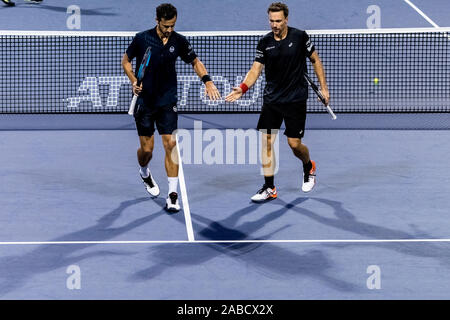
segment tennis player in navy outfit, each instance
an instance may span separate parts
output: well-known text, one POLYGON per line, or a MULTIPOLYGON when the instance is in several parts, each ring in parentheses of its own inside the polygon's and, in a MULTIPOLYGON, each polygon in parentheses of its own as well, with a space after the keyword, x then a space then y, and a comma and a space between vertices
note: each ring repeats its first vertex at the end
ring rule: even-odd
POLYGON ((268 10, 269 21, 272 31, 260 39, 256 49, 256 56, 252 67, 239 87, 235 87, 225 100, 231 102, 239 99, 256 81, 265 67, 266 85, 264 91, 263 104, 257 128, 263 130, 262 139, 262 157, 265 182, 263 187, 250 199, 255 202, 262 202, 277 198, 277 191, 274 184, 275 155, 272 149, 275 134, 274 130, 279 130, 284 119, 286 129, 284 133, 295 156, 300 159, 303 165, 303 174, 302 191, 307 192, 312 190, 316 182, 316 163, 310 159, 309 148, 300 140, 304 137, 306 114, 306 101, 308 97, 308 85, 303 75, 306 70, 306 57, 310 60, 320 83, 322 93, 328 104, 329 94, 323 67, 320 59, 306 32, 288 26, 288 8, 285 4, 279 2, 270 4, 268 10))
POLYGON ((204 65, 199 59, 191 45, 185 37, 173 30, 177 19, 177 10, 172 4, 160 4, 156 9, 156 19, 157 25, 152 29, 136 34, 123 57, 122 62, 123 69, 133 85, 133 94, 139 94, 134 115, 140 142, 140 146, 137 152, 137 156, 140 167, 140 174, 147 191, 154 197, 158 196, 160 192, 159 188, 152 176, 148 166, 153 154, 155 125, 161 137, 165 151, 165 166, 168 178, 169 188, 166 204, 166 209, 175 212, 180 210, 177 190, 178 186, 178 162, 177 153, 173 151, 176 146, 176 142, 171 135, 177 128, 178 113, 176 108, 177 102, 177 77, 175 67, 176 60, 179 56, 185 63, 190 64, 205 86, 205 92, 211 100, 219 99, 220 95, 209 75, 204 65), (138 70, 144 54, 149 45, 151 49, 151 58, 141 85, 137 86, 137 80, 131 61, 136 57, 136 70, 138 70))

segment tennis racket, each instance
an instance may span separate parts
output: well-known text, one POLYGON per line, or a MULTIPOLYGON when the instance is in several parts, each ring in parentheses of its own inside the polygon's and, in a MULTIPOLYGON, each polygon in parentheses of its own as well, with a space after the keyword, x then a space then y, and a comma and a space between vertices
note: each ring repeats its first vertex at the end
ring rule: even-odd
MULTIPOLYGON (((148 47, 144 55, 139 68, 137 76, 137 85, 140 86, 144 77, 145 72, 149 64, 150 59, 151 55, 151 47, 148 47)), ((131 102, 128 113, 130 115, 134 115, 134 111, 136 102, 139 96, 135 94, 131 102)))
POLYGON ((326 103, 325 99, 315 83, 312 80, 306 72, 305 71, 304 76, 306 80, 309 84, 313 90, 317 95, 322 103, 324 104, 327 109, 328 112, 331 116, 333 120, 336 120, 336 116, 330 106, 326 103))

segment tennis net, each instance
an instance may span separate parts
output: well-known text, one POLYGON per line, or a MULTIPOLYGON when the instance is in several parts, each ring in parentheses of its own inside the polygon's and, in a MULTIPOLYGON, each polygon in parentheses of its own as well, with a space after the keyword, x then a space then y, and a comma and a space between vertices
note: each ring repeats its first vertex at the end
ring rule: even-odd
MULTIPOLYGON (((336 113, 344 112, 357 113, 450 112, 450 28, 432 29, 334 30, 308 31, 324 65, 331 95, 331 104, 336 113)), ((0 113, 126 113, 131 97, 131 86, 121 67, 121 58, 136 32, 48 32, 0 31, 0 54, 4 58, 0 68, 0 113)), ((267 31, 236 32, 179 32, 188 38, 200 58, 205 64, 223 97, 235 86, 240 83, 253 62, 257 42, 267 31)), ((262 104, 265 80, 264 74, 242 99, 232 103, 221 101, 209 101, 204 95, 204 87, 190 65, 177 61, 179 111, 184 113, 199 112, 259 112, 262 104)), ((308 112, 327 112, 310 91, 308 112)), ((311 65, 308 61, 309 73, 314 75, 311 65)))

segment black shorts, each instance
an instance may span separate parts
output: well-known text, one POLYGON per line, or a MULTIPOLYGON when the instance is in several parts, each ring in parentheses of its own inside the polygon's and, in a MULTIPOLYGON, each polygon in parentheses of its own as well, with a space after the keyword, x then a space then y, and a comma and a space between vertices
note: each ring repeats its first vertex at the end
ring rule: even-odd
POLYGON ((279 130, 284 119, 286 129, 284 133, 287 137, 294 138, 302 138, 304 135, 306 116, 306 101, 297 102, 288 104, 263 104, 263 105, 257 127, 258 130, 268 130, 269 134, 271 129, 279 130))
POLYGON ((137 131, 139 136, 146 136, 150 137, 154 134, 155 130, 155 124, 160 135, 167 134, 172 134, 177 128, 178 114, 176 109, 176 105, 173 104, 159 107, 150 108, 144 105, 144 102, 142 98, 139 98, 137 102, 134 115, 136 124, 137 131))

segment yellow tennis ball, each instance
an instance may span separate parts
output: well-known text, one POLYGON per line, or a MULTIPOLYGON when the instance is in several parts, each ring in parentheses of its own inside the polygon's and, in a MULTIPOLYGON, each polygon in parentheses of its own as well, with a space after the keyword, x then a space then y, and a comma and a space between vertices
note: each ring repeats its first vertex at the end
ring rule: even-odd
POLYGON ((378 85, 379 81, 379 79, 378 78, 374 78, 373 81, 375 85, 378 85))

